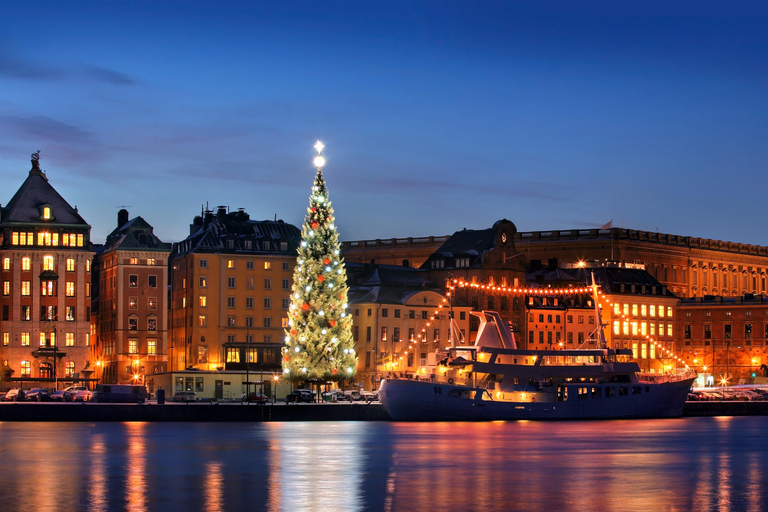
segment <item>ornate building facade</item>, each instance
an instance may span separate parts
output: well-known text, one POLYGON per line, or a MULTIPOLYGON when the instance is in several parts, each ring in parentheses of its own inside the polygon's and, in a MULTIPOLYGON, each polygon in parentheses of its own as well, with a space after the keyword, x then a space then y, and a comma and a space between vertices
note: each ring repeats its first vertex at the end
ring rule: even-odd
POLYGON ((32 167, 25 181, 0 213, 0 256, 3 293, 0 302, 2 308, 0 357, 3 363, 2 375, 5 387, 29 384, 25 386, 57 387, 61 382, 76 383, 87 382, 93 371, 90 362, 91 333, 90 329, 91 263, 93 251, 90 239, 90 227, 75 208, 71 207, 50 184, 39 163, 39 152, 32 155, 32 167))

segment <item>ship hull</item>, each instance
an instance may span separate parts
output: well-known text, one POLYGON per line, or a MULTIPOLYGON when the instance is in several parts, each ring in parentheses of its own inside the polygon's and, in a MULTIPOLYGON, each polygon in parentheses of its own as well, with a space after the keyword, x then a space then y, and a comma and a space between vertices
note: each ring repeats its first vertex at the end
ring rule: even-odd
POLYGON ((694 378, 679 381, 659 383, 611 384, 591 385, 588 395, 579 395, 577 385, 570 385, 565 398, 561 401, 514 402, 493 400, 486 394, 484 400, 482 390, 454 385, 402 379, 384 380, 378 393, 381 401, 394 421, 483 421, 506 420, 554 420, 656 418, 678 417, 682 415, 683 407, 694 378), (600 388, 598 393, 591 393, 592 388, 600 388))

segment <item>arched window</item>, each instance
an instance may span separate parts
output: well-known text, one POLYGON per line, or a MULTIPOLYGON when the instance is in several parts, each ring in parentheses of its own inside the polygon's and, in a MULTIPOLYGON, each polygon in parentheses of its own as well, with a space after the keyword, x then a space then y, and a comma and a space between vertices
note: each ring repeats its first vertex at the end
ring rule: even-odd
POLYGON ((20 365, 21 367, 21 377, 30 377, 31 375, 31 365, 30 361, 26 360, 22 360, 20 365))
POLYGON ((43 270, 46 271, 54 271, 54 257, 50 255, 47 255, 43 257, 43 270))
POLYGON ((67 361, 65 364, 65 376, 66 378, 70 378, 74 377, 75 365, 76 364, 72 361, 67 361))

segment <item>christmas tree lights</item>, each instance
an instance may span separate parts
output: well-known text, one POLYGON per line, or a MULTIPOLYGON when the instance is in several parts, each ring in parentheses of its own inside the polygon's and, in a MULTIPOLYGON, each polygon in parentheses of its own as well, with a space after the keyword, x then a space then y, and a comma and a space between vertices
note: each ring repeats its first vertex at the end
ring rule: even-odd
POLYGON ((329 380, 340 381, 354 377, 357 366, 357 357, 352 336, 352 318, 347 312, 348 289, 344 263, 340 255, 340 245, 338 232, 334 224, 334 214, 322 172, 325 160, 321 153, 324 147, 320 141, 314 146, 317 152, 314 162, 317 170, 302 231, 302 238, 294 271, 288 327, 285 332, 285 344, 282 363, 284 376, 292 380, 329 380))

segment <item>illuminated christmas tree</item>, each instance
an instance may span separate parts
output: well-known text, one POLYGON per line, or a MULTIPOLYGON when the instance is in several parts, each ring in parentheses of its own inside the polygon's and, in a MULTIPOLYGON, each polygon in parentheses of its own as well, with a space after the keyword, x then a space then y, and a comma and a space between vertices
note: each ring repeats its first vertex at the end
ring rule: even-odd
POLYGON ((283 352, 283 375, 292 380, 304 381, 314 379, 339 381, 352 378, 356 371, 357 361, 352 334, 352 317, 346 313, 348 290, 345 267, 341 257, 338 232, 334 224, 334 214, 322 172, 325 160, 322 154, 323 145, 319 140, 314 147, 318 153, 314 160, 317 169, 306 217, 302 229, 302 241, 298 250, 297 264, 294 271, 289 320, 283 352))

